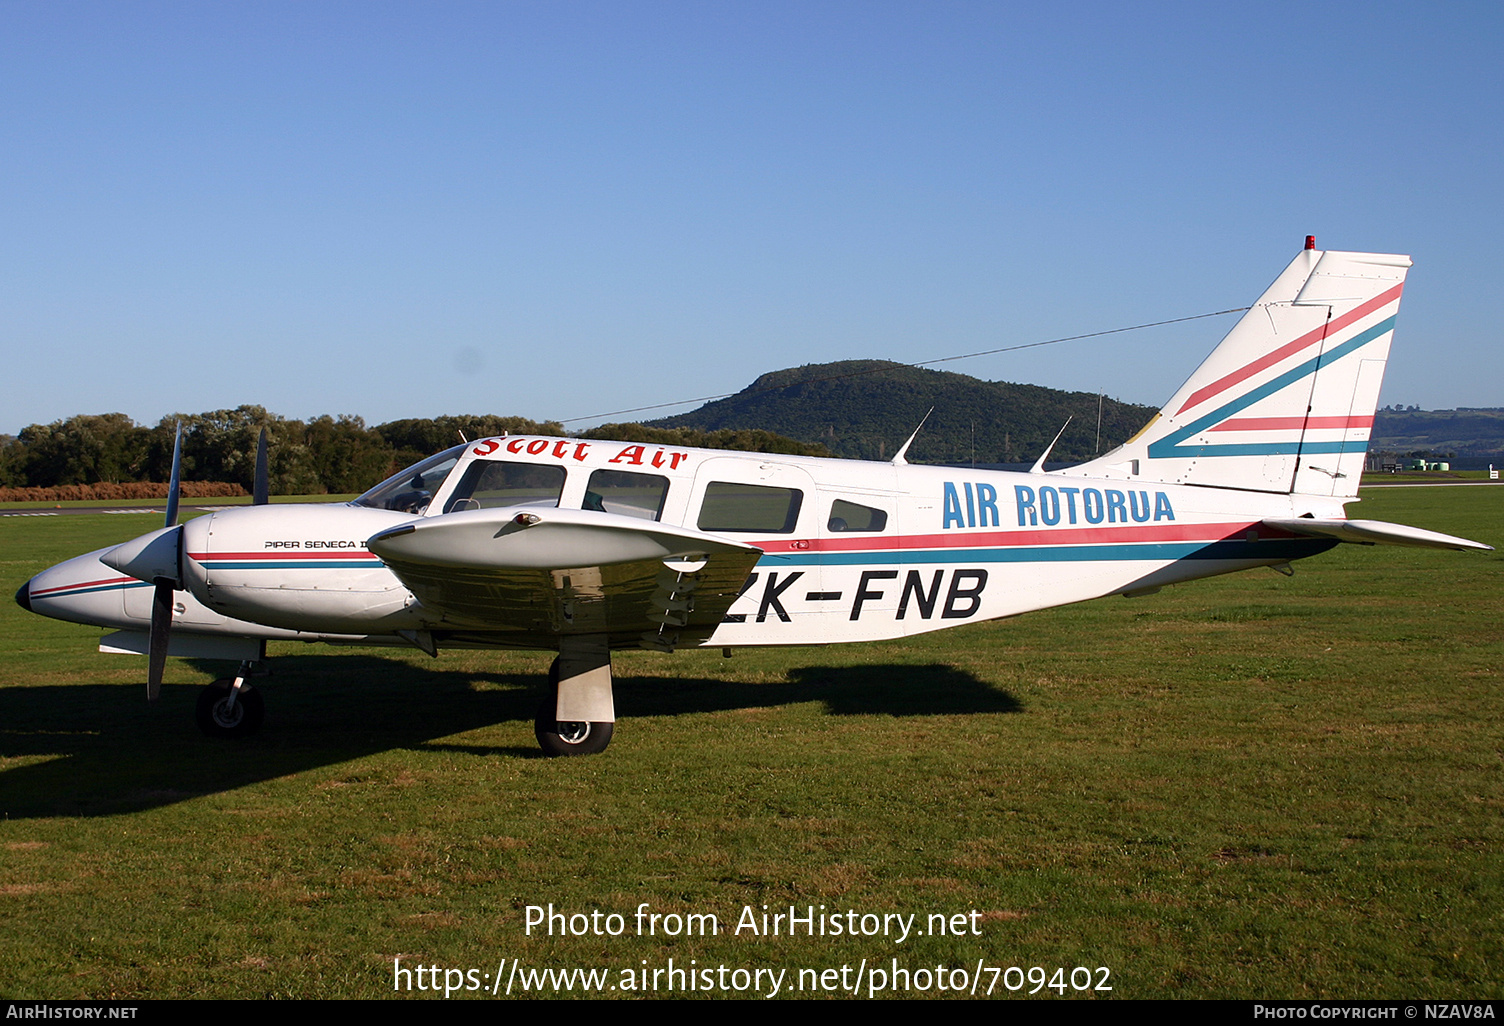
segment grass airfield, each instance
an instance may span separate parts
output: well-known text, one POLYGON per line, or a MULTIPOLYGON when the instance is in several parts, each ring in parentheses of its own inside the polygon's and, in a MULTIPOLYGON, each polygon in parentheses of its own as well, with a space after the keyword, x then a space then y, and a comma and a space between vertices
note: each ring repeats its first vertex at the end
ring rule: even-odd
MULTIPOLYGON (((203 739, 191 721, 196 690, 223 666, 170 659, 159 705, 145 704, 145 659, 97 654, 97 632, 0 607, 0 995, 16 998, 377 998, 393 995, 394 963, 475 972, 483 987, 453 997, 488 997, 497 967, 605 969, 608 988, 630 973, 676 966, 787 969, 781 997, 840 993, 797 989, 799 969, 985 967, 1109 969, 1108 991, 994 984, 994 996, 1157 998, 1504 998, 1504 556, 1347 545, 1297 565, 1293 580, 1260 570, 882 645, 617 657, 617 736, 603 756, 555 761, 537 757, 531 729, 549 658, 541 653, 450 652, 433 661, 417 652, 275 645, 263 733, 239 744, 203 739), (978 936, 776 936, 732 932, 743 912, 826 906, 825 913, 977 914, 978 936), (563 913, 620 913, 622 936, 526 936, 525 907, 550 904, 563 913), (719 936, 639 936, 633 915, 641 904, 662 915, 715 914, 719 936)), ((0 567, 9 590, 48 564, 143 533, 142 517, 0 518, 0 567)), ((1504 544, 1504 488, 1376 489, 1349 512, 1504 544)), ((960 996, 914 985, 896 996, 960 996)))

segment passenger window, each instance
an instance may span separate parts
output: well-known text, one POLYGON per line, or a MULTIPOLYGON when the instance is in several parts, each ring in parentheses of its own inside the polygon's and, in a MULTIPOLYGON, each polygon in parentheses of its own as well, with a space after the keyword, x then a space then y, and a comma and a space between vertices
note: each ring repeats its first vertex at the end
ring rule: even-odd
POLYGON ((706 488, 697 523, 700 530, 731 533, 793 533, 802 502, 802 491, 795 489, 712 481, 706 488))
POLYGON ((597 470, 590 477, 583 504, 584 509, 636 517, 655 521, 660 518, 666 498, 669 482, 666 477, 613 470, 597 470))
POLYGON ((888 515, 885 511, 844 500, 834 500, 827 526, 829 532, 879 532, 885 529, 888 515))
POLYGON ((565 471, 561 467, 497 461, 475 461, 469 466, 446 507, 446 512, 483 508, 518 506, 558 506, 565 479, 565 471))

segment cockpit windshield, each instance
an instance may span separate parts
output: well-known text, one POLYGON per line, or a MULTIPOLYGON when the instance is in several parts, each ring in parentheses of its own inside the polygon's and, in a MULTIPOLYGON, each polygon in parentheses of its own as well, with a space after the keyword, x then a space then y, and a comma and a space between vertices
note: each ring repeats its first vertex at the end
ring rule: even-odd
POLYGON ((355 505, 420 514, 425 512, 432 498, 463 454, 466 444, 460 444, 426 459, 389 478, 352 501, 355 505))

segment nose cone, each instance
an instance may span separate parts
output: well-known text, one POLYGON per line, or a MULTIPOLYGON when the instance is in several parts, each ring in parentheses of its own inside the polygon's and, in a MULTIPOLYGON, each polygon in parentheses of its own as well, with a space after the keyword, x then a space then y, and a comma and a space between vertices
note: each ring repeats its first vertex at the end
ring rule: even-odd
POLYGON ((125 576, 101 562, 99 557, 110 550, 102 549, 63 562, 37 574, 16 593, 16 602, 31 613, 71 622, 129 629, 134 622, 124 615, 124 595, 130 589, 150 589, 149 585, 125 576))

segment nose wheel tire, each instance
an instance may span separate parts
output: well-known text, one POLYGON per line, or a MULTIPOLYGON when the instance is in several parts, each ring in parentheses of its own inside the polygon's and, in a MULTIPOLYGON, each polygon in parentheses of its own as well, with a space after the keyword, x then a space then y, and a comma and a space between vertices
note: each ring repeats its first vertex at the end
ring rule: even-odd
POLYGON ((261 694, 245 684, 235 696, 233 704, 229 700, 234 681, 221 679, 203 688, 197 700, 195 714, 198 727, 207 737, 236 738, 252 736, 260 729, 264 716, 264 704, 261 694))

